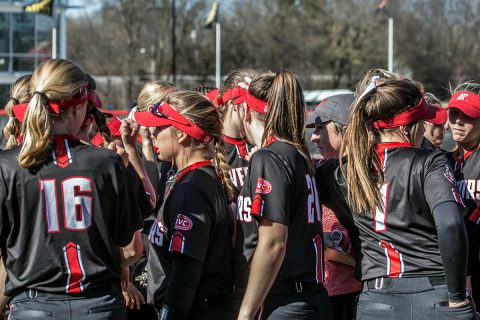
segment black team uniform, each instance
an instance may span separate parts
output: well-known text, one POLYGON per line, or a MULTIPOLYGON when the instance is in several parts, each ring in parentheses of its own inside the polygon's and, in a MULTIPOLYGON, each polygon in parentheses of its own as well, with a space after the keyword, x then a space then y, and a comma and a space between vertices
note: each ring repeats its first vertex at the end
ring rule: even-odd
POLYGON ((472 290, 473 297, 478 311, 480 311, 480 210, 479 206, 480 202, 480 152, 477 144, 473 150, 465 152, 465 155, 461 158, 457 152, 448 153, 447 156, 451 162, 457 183, 459 193, 468 209, 468 211, 464 219, 469 239, 469 275, 471 276, 472 290))
POLYGON ((318 189, 324 203, 333 209, 340 223, 348 229, 356 253, 357 275, 364 283, 363 291, 359 298, 356 317, 360 319, 473 319, 473 310, 471 305, 457 309, 448 308, 449 297, 454 301, 461 301, 465 299, 464 283, 465 277, 467 239, 462 219, 463 203, 457 190, 453 172, 444 154, 440 151, 413 148, 407 143, 380 143, 377 150, 383 165, 384 182, 381 188, 383 200, 383 208, 377 207, 372 219, 366 215, 352 214, 345 201, 347 197, 346 182, 336 159, 328 160, 318 167, 316 176, 318 189))
POLYGON ((8 276, 5 294, 13 298, 10 313, 12 319, 48 318, 53 315, 55 319, 69 319, 74 313, 74 318, 87 319, 96 316, 100 319, 123 319, 125 312, 120 287, 120 271, 119 246, 124 247, 130 242, 135 231, 141 229, 143 223, 138 202, 147 200, 143 191, 143 198, 137 198, 132 187, 131 176, 118 155, 109 150, 85 145, 72 136, 55 136, 55 150, 50 158, 36 169, 24 169, 19 167, 17 159, 20 147, 0 153, 0 244, 8 276))
POLYGON ((230 299, 233 288, 233 219, 228 207, 225 192, 215 170, 210 161, 202 161, 191 165, 178 173, 178 176, 167 184, 164 203, 149 233, 150 247, 147 269, 148 273, 147 299, 159 311, 161 319, 234 319, 233 307, 230 299))
POLYGON ((310 176, 304 159, 294 147, 286 143, 270 139, 266 146, 253 154, 249 167, 249 174, 238 199, 237 231, 242 233, 244 240, 242 257, 237 257, 237 262, 242 261, 241 274, 244 290, 248 276, 248 267, 254 254, 258 236, 258 219, 263 218, 283 224, 288 227, 288 237, 285 257, 274 283, 259 312, 258 319, 273 319, 304 315, 308 315, 306 319, 331 319, 331 308, 326 291, 322 284, 324 279, 321 210, 314 179, 310 176))

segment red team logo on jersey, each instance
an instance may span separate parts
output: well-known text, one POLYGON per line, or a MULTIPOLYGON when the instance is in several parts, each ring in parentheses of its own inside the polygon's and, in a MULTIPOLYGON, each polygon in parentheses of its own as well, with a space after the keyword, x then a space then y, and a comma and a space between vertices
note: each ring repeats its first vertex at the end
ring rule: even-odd
POLYGON ((454 185, 456 184, 455 179, 454 173, 450 167, 451 166, 445 166, 445 170, 444 175, 450 183, 454 184, 454 185))
POLYGON ((272 188, 272 187, 271 183, 266 180, 262 178, 258 178, 257 184, 256 188, 255 193, 260 194, 267 194, 271 192, 272 188))
POLYGON ((176 220, 175 225, 175 229, 184 230, 189 230, 192 228, 193 224, 192 220, 189 218, 182 214, 178 214, 176 220))

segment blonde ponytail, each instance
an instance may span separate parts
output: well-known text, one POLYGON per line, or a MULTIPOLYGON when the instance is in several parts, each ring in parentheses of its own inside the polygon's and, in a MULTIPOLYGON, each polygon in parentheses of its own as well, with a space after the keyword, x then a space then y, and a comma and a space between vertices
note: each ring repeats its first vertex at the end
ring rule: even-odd
POLYGON ((9 116, 9 120, 5 126, 3 130, 4 135, 7 140, 6 144, 5 149, 10 149, 17 146, 17 137, 19 136, 21 128, 21 123, 15 116, 12 109, 14 105, 26 103, 30 100, 31 96, 30 91, 30 87, 31 75, 26 75, 17 79, 11 88, 10 93, 10 99, 6 105, 5 110, 8 116, 9 116))
POLYGON ((40 165, 48 159, 52 150, 54 126, 56 121, 60 122, 65 118, 64 115, 69 110, 62 110, 59 114, 51 113, 49 109, 49 102, 62 101, 70 100, 74 96, 80 93, 81 89, 85 87, 86 82, 85 73, 76 65, 68 60, 58 59, 46 61, 37 67, 32 75, 31 84, 31 90, 34 94, 28 105, 22 125, 21 132, 23 142, 18 159, 20 166, 24 168, 31 168, 40 165))

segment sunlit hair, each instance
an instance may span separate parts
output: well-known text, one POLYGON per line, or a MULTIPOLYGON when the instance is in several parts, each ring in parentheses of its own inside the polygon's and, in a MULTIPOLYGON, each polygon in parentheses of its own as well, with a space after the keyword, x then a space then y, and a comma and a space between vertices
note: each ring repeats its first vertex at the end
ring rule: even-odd
POLYGON ((213 140, 214 150, 211 150, 210 144, 205 144, 192 138, 192 146, 202 150, 206 159, 212 159, 226 192, 227 198, 229 203, 233 200, 234 188, 229 175, 229 167, 227 163, 222 135, 222 124, 219 112, 207 98, 198 92, 188 91, 178 91, 173 93, 167 98, 167 102, 178 112, 184 116, 188 120, 209 134, 213 136, 213 140))
POLYGON ((3 133, 7 141, 4 149, 10 149, 17 146, 17 137, 19 136, 21 129, 21 122, 17 119, 13 113, 12 107, 16 104, 23 104, 28 102, 31 98, 30 87, 31 75, 24 75, 16 80, 12 86, 10 92, 10 98, 5 107, 5 111, 9 117, 9 119, 3 130, 3 133))
MULTIPOLYGON (((229 72, 227 75, 223 85, 219 90, 219 94, 222 95, 227 91, 234 88, 240 84, 245 84, 252 81, 258 74, 256 71, 249 69, 237 69, 229 72)), ((234 99, 232 99, 223 104, 219 106, 219 110, 222 114, 230 107, 234 104, 234 99)))
POLYGON ((154 81, 150 81, 144 85, 139 94, 137 100, 137 111, 141 112, 148 111, 154 104, 163 102, 168 96, 177 90, 173 84, 166 82, 154 81))
POLYGON ((471 92, 477 95, 480 95, 480 84, 477 83, 472 81, 468 81, 457 85, 457 87, 456 88, 452 90, 452 94, 457 92, 462 91, 471 92))
MULTIPOLYGON (((347 128, 341 148, 340 154, 347 154, 346 172, 343 170, 347 180, 348 198, 349 205, 355 214, 372 217, 376 206, 382 206, 380 188, 383 182, 383 168, 376 150, 376 146, 380 141, 381 132, 393 132, 398 128, 378 129, 373 125, 374 121, 386 119, 415 106, 422 97, 420 90, 413 82, 401 80, 385 80, 377 82, 377 88, 362 97, 357 97, 353 104, 350 122, 347 128)), ((409 133, 409 142, 415 141, 416 128, 423 122, 418 121, 405 127, 405 131, 409 133)))
POLYGON ((295 147, 302 156, 310 174, 314 175, 314 170, 311 164, 311 160, 305 139, 305 105, 302 87, 294 74, 286 70, 282 70, 276 74, 269 72, 260 75, 252 81, 249 88, 249 92, 255 97, 266 102, 269 106, 269 112, 265 115, 251 110, 252 114, 260 120, 265 122, 265 128, 262 140, 262 145, 272 136, 295 147))
POLYGON ((21 131, 23 142, 18 160, 21 167, 26 168, 30 168, 35 167, 46 161, 49 156, 52 149, 53 141, 53 130, 55 121, 61 121, 69 110, 62 110, 59 115, 50 112, 47 108, 49 101, 55 101, 68 100, 82 91, 80 90, 86 90, 86 80, 84 72, 75 64, 71 61, 60 59, 55 59, 46 61, 37 67, 33 73, 31 81, 31 91, 33 94, 27 108, 21 131))
POLYGON ((440 99, 437 98, 433 93, 427 92, 426 94, 425 92, 424 98, 427 103, 432 105, 436 105, 441 107, 441 103, 440 99))
POLYGON ((355 94, 356 96, 360 96, 371 82, 373 77, 378 76, 380 81, 389 80, 401 80, 405 78, 400 75, 383 69, 369 69, 362 79, 358 82, 356 87, 355 94))

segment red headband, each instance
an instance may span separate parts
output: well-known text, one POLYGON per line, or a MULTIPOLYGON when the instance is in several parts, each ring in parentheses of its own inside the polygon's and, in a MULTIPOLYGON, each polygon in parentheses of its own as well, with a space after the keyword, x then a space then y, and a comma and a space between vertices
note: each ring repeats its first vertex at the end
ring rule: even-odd
POLYGON ((476 118, 480 117, 480 96, 473 93, 473 92, 460 91, 453 94, 449 102, 447 109, 456 108, 460 110, 468 116, 472 118, 476 118))
POLYGON ((25 104, 17 104, 12 106, 12 111, 15 117, 21 122, 23 122, 25 115, 26 110, 28 106, 28 103, 23 103, 25 104))
MULTIPOLYGON (((87 96, 83 95, 79 96, 78 95, 73 98, 69 100, 63 100, 59 102, 48 102, 47 107, 53 111, 54 113, 59 114, 61 110, 66 109, 66 108, 80 104, 87 100, 87 96)), ((29 102, 24 104, 18 104, 12 106, 12 111, 16 118, 21 122, 23 122, 27 108, 28 108, 29 102)), ((40 91, 38 94, 42 94, 40 91)))
POLYGON ((264 114, 268 113, 269 109, 269 107, 267 103, 259 99, 250 94, 249 90, 245 90, 245 94, 240 96, 240 97, 235 100, 235 104, 238 104, 244 101, 246 102, 247 107, 248 107, 259 113, 264 114))
POLYGON ((89 90, 87 93, 87 98, 89 103, 93 105, 98 109, 102 108, 102 106, 103 106, 101 101, 97 94, 96 90, 89 90))
POLYGON ((393 128, 406 125, 414 122, 418 120, 431 120, 435 119, 437 111, 435 107, 430 105, 422 98, 415 106, 400 113, 390 118, 383 120, 378 120, 374 122, 374 126, 378 129, 393 128))
MULTIPOLYGON (((233 88, 228 90, 222 95, 219 98, 219 104, 225 104, 227 101, 238 98, 245 95, 245 93, 247 90, 239 86, 237 86, 233 88)), ((237 104, 239 104, 235 102, 237 101, 234 102, 237 104)))
MULTIPOLYGON (((110 121, 107 126, 109 128, 111 137, 112 137, 116 138, 121 137, 120 128, 122 123, 120 119, 117 117, 113 117, 110 121)), ((101 146, 104 140, 100 132, 99 131, 92 139, 92 144, 96 145, 97 146, 101 146)))
POLYGON ((159 127, 171 125, 184 132, 199 142, 206 143, 210 142, 213 138, 213 136, 203 130, 188 120, 179 113, 166 102, 154 105, 151 111, 145 112, 135 112, 135 119, 139 125, 149 127, 159 127))
POLYGON ((216 108, 218 108, 220 103, 219 101, 220 97, 219 94, 219 90, 216 88, 210 91, 205 95, 212 103, 216 108))

